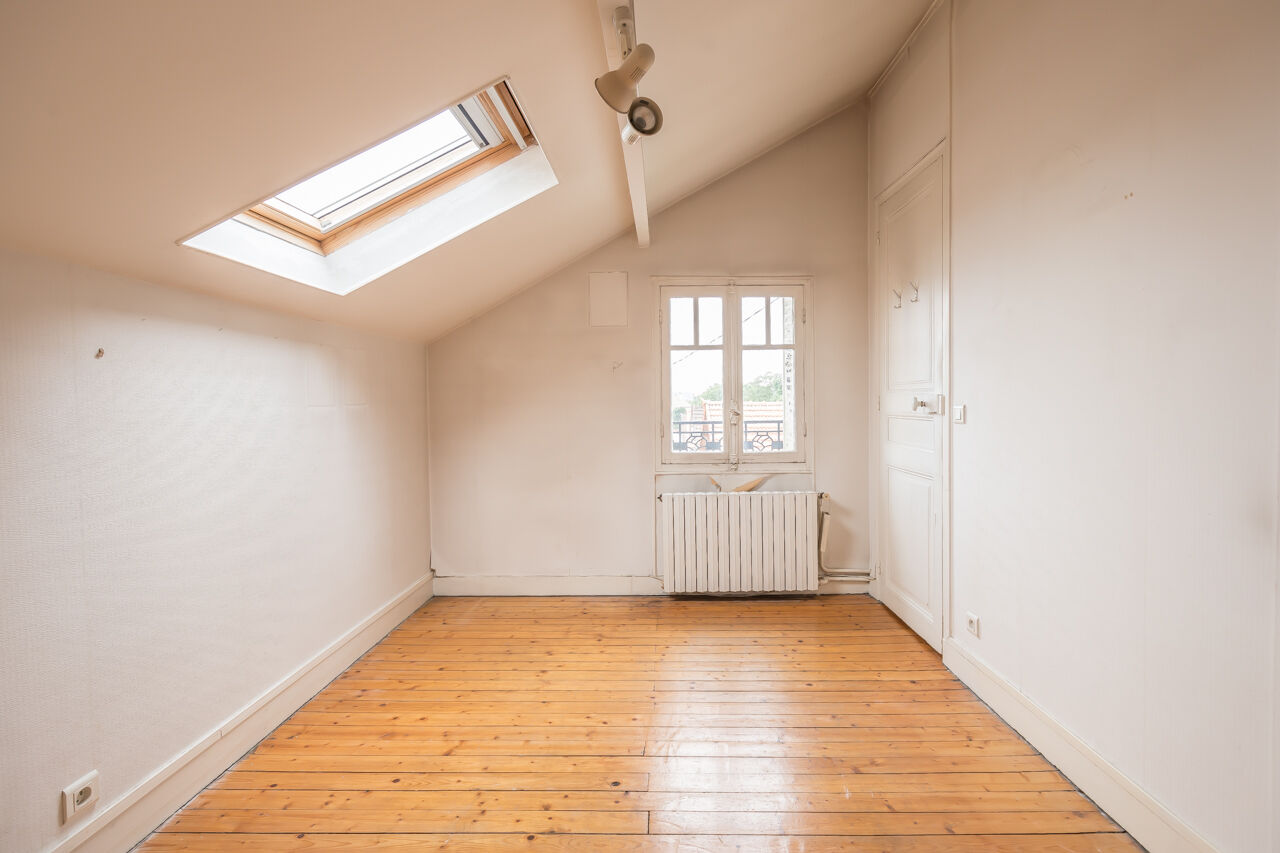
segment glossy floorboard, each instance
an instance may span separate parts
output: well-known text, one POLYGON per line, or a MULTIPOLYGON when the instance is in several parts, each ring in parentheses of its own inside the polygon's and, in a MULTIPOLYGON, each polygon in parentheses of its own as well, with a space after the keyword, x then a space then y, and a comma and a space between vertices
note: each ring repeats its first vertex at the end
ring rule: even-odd
POLYGON ((1141 849, 943 667, 938 656, 880 605, 864 595, 813 599, 700 600, 661 598, 445 598, 431 600, 139 846, 144 851, 300 850, 599 851, 883 851, 887 853, 1006 851, 1133 851, 1141 849))

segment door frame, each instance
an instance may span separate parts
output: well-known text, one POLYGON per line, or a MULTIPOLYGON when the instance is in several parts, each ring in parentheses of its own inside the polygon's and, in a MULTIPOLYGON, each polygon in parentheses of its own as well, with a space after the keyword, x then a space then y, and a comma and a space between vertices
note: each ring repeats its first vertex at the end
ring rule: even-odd
POLYGON ((942 166, 943 227, 941 299, 942 303, 942 390, 946 402, 941 434, 941 460, 939 465, 941 516, 940 562, 942 577, 942 643, 952 638, 955 621, 952 611, 951 529, 952 501, 952 433, 954 405, 951 384, 951 184, 949 140, 945 138, 871 200, 868 221, 868 288, 870 303, 869 411, 873 417, 869 432, 870 484, 870 548, 872 572, 871 595, 881 601, 884 501, 881 466, 882 419, 879 405, 885 345, 881 320, 878 237, 880 229, 879 214, 880 204, 940 159, 942 166))

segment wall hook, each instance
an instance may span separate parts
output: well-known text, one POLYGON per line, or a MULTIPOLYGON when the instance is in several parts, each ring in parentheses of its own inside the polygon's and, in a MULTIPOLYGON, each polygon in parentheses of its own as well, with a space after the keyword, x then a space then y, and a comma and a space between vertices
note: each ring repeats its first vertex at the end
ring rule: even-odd
POLYGON ((892 291, 895 295, 896 299, 896 302, 893 306, 893 308, 898 309, 902 307, 902 292, 896 289, 892 289, 892 291))
POLYGON ((908 282, 909 286, 913 289, 913 294, 910 300, 913 304, 919 302, 919 286, 913 281, 908 282))

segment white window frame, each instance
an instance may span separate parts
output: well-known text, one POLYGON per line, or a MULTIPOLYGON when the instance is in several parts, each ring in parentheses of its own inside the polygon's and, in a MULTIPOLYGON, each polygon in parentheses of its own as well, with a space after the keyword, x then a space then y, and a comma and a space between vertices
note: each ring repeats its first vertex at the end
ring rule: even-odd
POLYGON ((811 472, 813 456, 813 428, 812 395, 813 359, 808 310, 812 290, 810 277, 688 277, 654 277, 658 296, 659 361, 661 374, 657 421, 659 473, 728 472, 811 472), (735 420, 731 413, 742 411, 741 390, 742 378, 741 301, 744 296, 792 296, 795 300, 796 403, 796 450, 784 452, 745 452, 740 417, 735 420), (671 353, 668 301, 672 297, 719 296, 724 307, 724 328, 722 380, 725 418, 724 438, 721 451, 681 453, 671 449, 670 405, 671 353))

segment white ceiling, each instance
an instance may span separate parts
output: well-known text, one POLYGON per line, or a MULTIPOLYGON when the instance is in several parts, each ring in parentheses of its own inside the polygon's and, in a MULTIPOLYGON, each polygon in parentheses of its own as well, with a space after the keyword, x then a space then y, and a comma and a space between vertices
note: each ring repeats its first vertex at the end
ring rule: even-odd
MULTIPOLYGON (((70 0, 44 3, 4 2, 0 42, 0 187, 0 242, 163 284, 205 291, 282 310, 426 340, 437 336, 631 227, 631 217, 615 117, 596 96, 591 79, 607 69, 596 0, 466 0, 462 2, 311 0, 223 0, 202 4, 159 0, 70 0), (560 185, 345 297, 334 296, 177 245, 176 241, 435 111, 503 75, 510 77, 560 185)), ((929 5, 927 0, 635 0, 637 35, 654 46, 658 59, 641 87, 663 107, 666 125, 659 135, 643 142, 651 213, 689 194, 861 96, 929 5)))

